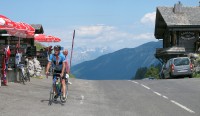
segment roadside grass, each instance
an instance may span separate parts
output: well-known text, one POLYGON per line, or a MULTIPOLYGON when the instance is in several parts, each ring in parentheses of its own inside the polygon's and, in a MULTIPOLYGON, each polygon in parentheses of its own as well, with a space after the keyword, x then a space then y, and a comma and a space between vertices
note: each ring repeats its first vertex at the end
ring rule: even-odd
POLYGON ((74 75, 70 73, 69 76, 71 78, 76 78, 75 75, 74 75))
MULTIPOLYGON (((47 77, 45 75, 42 75, 38 76, 33 76, 32 78, 42 79, 47 77)), ((69 77, 72 78, 76 78, 75 75, 71 74, 69 74, 69 77)))
POLYGON ((200 78, 200 73, 193 73, 193 78, 200 78))
POLYGON ((36 50, 39 51, 39 50, 45 48, 43 47, 47 47, 41 43, 37 42, 34 43, 36 47, 36 50))
POLYGON ((36 76, 32 78, 42 79, 46 77, 42 75, 40 76, 36 76))

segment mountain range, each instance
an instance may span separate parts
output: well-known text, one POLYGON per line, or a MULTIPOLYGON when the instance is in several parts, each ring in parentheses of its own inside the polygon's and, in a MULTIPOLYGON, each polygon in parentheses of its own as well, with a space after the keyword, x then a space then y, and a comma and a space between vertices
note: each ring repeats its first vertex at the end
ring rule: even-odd
MULTIPOLYGON (((91 60, 95 59, 100 56, 105 54, 113 52, 111 48, 107 47, 97 48, 87 48, 79 47, 74 49, 73 57, 72 66, 74 66, 74 65, 82 63, 82 62, 91 60)), ((69 56, 70 58, 70 53, 69 56)))
POLYGON ((162 41, 157 41, 159 42, 149 42, 139 46, 135 48, 126 48, 110 53, 103 55, 93 60, 87 61, 84 62, 73 66, 71 70, 72 74, 74 74, 77 78, 93 80, 122 80, 131 79, 135 74, 138 68, 143 67, 149 67, 149 66, 158 64, 159 62, 154 56, 156 49, 157 48, 161 48, 162 46, 162 41))

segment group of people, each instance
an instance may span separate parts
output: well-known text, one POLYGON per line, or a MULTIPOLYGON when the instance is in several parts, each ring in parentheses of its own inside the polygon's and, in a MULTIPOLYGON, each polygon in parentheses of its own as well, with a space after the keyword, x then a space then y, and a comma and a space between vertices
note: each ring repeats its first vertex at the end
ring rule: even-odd
MULTIPOLYGON (((54 49, 54 53, 52 54, 50 54, 48 61, 47 67, 46 70, 46 75, 50 74, 49 73, 49 70, 51 66, 52 66, 54 70, 53 72, 56 74, 58 74, 59 73, 62 80, 61 81, 63 94, 63 98, 66 99, 66 78, 69 78, 70 69, 67 61, 68 50, 66 48, 62 53, 61 51, 61 47, 60 45, 56 45, 55 47, 54 45, 53 51, 54 49)), ((55 90, 55 86, 54 89, 54 90, 56 94, 55 93, 54 99, 57 99, 58 97, 58 96, 55 90)), ((68 81, 69 84, 73 84, 72 83, 68 81)))

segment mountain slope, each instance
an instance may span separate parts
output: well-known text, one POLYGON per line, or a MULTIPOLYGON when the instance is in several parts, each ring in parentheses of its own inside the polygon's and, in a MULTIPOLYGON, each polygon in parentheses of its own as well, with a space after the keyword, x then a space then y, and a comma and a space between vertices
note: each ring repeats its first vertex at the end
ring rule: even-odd
POLYGON ((122 49, 118 51, 101 56, 94 60, 84 62, 80 64, 73 66, 71 70, 72 72, 77 78, 97 80, 102 79, 107 79, 111 80, 116 79, 131 79, 135 74, 136 70, 140 67, 150 66, 150 65, 158 63, 158 61, 154 56, 156 48, 160 48, 162 44, 161 40, 160 42, 151 42, 147 43, 135 48, 128 48, 122 49))

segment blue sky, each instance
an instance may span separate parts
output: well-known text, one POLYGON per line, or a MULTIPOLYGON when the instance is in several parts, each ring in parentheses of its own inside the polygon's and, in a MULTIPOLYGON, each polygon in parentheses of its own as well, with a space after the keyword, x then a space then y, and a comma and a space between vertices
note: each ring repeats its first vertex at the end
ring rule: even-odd
MULTIPOLYGON (((53 35, 58 37, 62 39, 62 42, 58 43, 51 43, 52 45, 56 44, 60 44, 66 48, 70 48, 72 39, 73 30, 76 29, 75 47, 93 48, 102 47, 108 47, 114 50, 125 48, 132 48, 147 42, 152 41, 157 41, 154 36, 155 18, 155 12, 157 6, 174 6, 175 3, 178 3, 178 0, 4 0, 0 0, 0 14, 4 15, 14 21, 20 22, 24 22, 32 24, 42 24, 44 29, 45 34, 49 35, 53 35)), ((185 6, 199 6, 199 0, 179 0, 185 6)))

